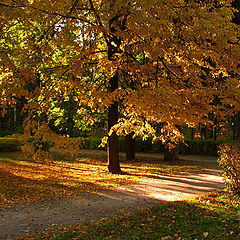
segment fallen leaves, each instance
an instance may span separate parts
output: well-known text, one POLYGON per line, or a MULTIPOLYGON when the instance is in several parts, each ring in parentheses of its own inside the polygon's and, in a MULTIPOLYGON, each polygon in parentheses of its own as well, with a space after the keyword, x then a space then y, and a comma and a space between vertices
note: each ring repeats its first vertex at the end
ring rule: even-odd
POLYGON ((70 236, 75 239, 163 239, 175 239, 179 240, 188 239, 239 239, 240 235, 240 227, 234 220, 239 217, 239 207, 237 204, 237 199, 234 203, 225 192, 218 192, 213 194, 209 194, 199 198, 186 201, 170 202, 163 202, 156 207, 140 210, 130 213, 126 213, 123 215, 106 219, 93 223, 88 226, 80 225, 78 230, 77 225, 75 229, 71 228, 67 228, 62 231, 55 231, 54 236, 50 234, 42 237, 41 239, 49 239, 51 235, 52 239, 66 239, 70 236), (224 201, 226 206, 235 209, 229 218, 228 211, 222 212, 220 205, 215 205, 215 203, 210 203, 213 197, 220 201, 224 201), (208 198, 209 203, 214 205, 211 210, 206 203, 208 198))
POLYGON ((142 160, 122 163, 122 168, 125 173, 120 175, 108 173, 107 168, 107 164, 104 158, 100 159, 93 157, 89 158, 83 157, 72 159, 66 155, 56 154, 55 160, 50 162, 40 161, 42 162, 35 162, 30 159, 25 157, 20 153, 6 153, 0 155, 0 207, 8 207, 15 203, 22 202, 28 203, 41 201, 53 198, 61 198, 76 195, 83 192, 95 192, 101 189, 107 189, 111 187, 135 183, 141 180, 151 180, 162 175, 174 174, 178 173, 199 171, 199 168, 195 166, 173 166, 161 163, 160 161, 151 162, 142 160))

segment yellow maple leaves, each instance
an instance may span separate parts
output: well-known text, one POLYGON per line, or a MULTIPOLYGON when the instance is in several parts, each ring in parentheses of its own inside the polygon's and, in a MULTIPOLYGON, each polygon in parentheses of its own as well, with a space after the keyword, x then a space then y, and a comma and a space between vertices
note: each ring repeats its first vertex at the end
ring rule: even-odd
MULTIPOLYGON (((99 109, 103 110, 111 105, 114 101, 122 104, 118 111, 122 117, 110 132, 114 131, 119 135, 123 135, 133 131, 144 138, 151 136, 163 139, 172 136, 173 140, 182 139, 181 135, 175 126, 183 125, 194 126, 202 122, 207 123, 206 116, 209 112, 214 112, 213 100, 217 95, 220 99, 224 110, 228 105, 236 106, 240 95, 237 86, 238 79, 233 80, 232 76, 237 72, 238 57, 240 53, 240 49, 236 41, 240 37, 238 27, 232 23, 233 11, 228 0, 215 3, 210 1, 198 3, 194 1, 175 1, 171 0, 161 1, 146 0, 128 1, 97 0, 91 1, 59 1, 35 0, 18 3, 14 1, 5 0, 0 8, 0 14, 3 36, 1 42, 1 69, 0 102, 4 105, 12 101, 11 98, 24 96, 28 102, 27 106, 29 112, 34 111, 44 112, 48 114, 51 103, 62 101, 70 92, 74 91, 80 109, 86 106, 92 109, 99 109), (109 81, 114 77, 117 72, 119 76, 118 86, 114 91, 110 91, 109 81), (156 133, 152 123, 162 123, 165 127, 166 131, 156 133), (110 49, 114 50, 110 58, 110 49), (172 133, 166 134, 167 130, 172 133), (17 24, 10 27, 12 23, 17 24)), ((46 126, 35 133, 37 138, 54 139, 64 148, 63 138, 50 134, 46 126)), ((96 119, 87 117, 83 119, 93 124, 96 119)), ((74 149, 70 143, 69 148, 74 149)))

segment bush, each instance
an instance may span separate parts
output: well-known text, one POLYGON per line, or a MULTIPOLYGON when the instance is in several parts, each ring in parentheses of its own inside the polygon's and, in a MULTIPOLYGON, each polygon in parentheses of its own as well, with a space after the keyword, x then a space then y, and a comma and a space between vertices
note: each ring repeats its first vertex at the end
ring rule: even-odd
POLYGON ((24 130, 25 126, 17 126, 15 130, 15 133, 22 134, 24 133, 24 130))
POLYGON ((193 155, 198 155, 213 156, 217 156, 218 154, 218 145, 222 143, 223 142, 211 140, 186 140, 185 143, 180 143, 179 150, 180 154, 193 155))
POLYGON ((220 150, 219 151, 220 157, 218 161, 220 166, 223 168, 223 176, 229 191, 235 194, 240 194, 240 145, 238 144, 225 144, 220 146, 220 150))
POLYGON ((102 149, 104 148, 99 148, 97 147, 101 144, 102 138, 98 137, 100 138, 96 137, 86 137, 88 138, 84 138, 83 147, 85 149, 102 149))
POLYGON ((19 151, 20 149, 21 144, 17 139, 11 138, 0 138, 0 152, 10 152, 19 151))
POLYGON ((228 143, 236 143, 236 141, 232 140, 186 140, 185 143, 180 143, 179 150, 180 154, 190 155, 194 155, 213 156, 220 156, 218 155, 219 147, 220 145, 228 143))
POLYGON ((1 129, 0 132, 0 137, 3 137, 7 135, 11 135, 12 133, 13 132, 9 130, 5 130, 1 129))
MULTIPOLYGON (((221 140, 186 140, 185 143, 180 143, 179 146, 179 154, 190 155, 215 156, 218 156, 219 147, 218 146, 225 143, 236 143, 236 141, 228 140, 225 141, 221 140)), ((165 147, 161 142, 157 142, 153 144, 151 139, 148 139, 144 141, 140 138, 136 138, 135 144, 137 145, 135 147, 137 152, 161 153, 163 153, 165 147)), ((106 149, 106 145, 105 148, 98 148, 101 142, 102 138, 100 137, 89 137, 84 139, 84 141, 83 148, 88 149, 106 149)), ((124 140, 125 140, 123 136, 119 136, 119 147, 120 151, 124 152, 125 150, 125 144, 124 140)))

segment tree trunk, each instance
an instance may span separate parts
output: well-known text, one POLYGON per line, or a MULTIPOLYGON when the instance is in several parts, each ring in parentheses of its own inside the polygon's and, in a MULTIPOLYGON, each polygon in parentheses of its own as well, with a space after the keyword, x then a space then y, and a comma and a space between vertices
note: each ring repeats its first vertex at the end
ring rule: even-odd
POLYGON ((214 140, 216 141, 217 140, 218 130, 218 120, 217 115, 214 120, 214 140))
POLYGON ((191 140, 194 140, 195 130, 194 128, 191 128, 191 140))
POLYGON ((14 107, 14 111, 13 122, 13 129, 15 132, 17 125, 17 106, 15 103, 14 107))
POLYGON ((125 136, 125 148, 126 156, 126 160, 134 160, 135 158, 135 139, 133 137, 133 133, 129 133, 129 134, 125 136))
MULTIPOLYGON (((126 17, 128 16, 125 16, 125 20, 119 19, 122 15, 117 15, 115 16, 109 20, 109 29, 112 34, 107 40, 108 50, 108 60, 113 61, 115 61, 114 55, 122 51, 120 48, 121 43, 121 39, 115 35, 116 30, 116 26, 117 27, 124 31, 125 29, 126 17)), ((108 157, 108 166, 109 172, 114 173, 121 173, 120 165, 119 160, 118 137, 114 132, 108 139, 107 155, 108 157)), ((108 107, 108 132, 118 121, 118 102, 114 101, 112 105, 108 107)), ((110 78, 109 83, 109 89, 112 94, 117 88, 118 90, 119 74, 117 70, 114 76, 110 78)), ((110 3, 110 7, 111 9, 111 5, 110 3)))
POLYGON ((236 140, 236 112, 232 120, 232 124, 233 122, 232 127, 232 139, 235 140, 236 140))
MULTIPOLYGON (((118 137, 115 132, 108 138, 107 154, 108 160, 108 168, 109 172, 114 173, 121 173, 120 165, 119 160, 118 138, 118 137)), ((108 132, 118 121, 118 102, 115 101, 108 109, 108 132)), ((116 74, 111 78, 109 82, 110 90, 112 92, 116 89, 118 88, 118 74, 116 71, 116 74)))
POLYGON ((240 112, 238 111, 235 116, 235 138, 236 140, 240 140, 240 112))
POLYGON ((202 126, 204 127, 201 127, 201 140, 206 140, 206 126, 202 126))
POLYGON ((166 147, 164 151, 164 161, 171 161, 178 160, 179 158, 179 146, 177 146, 174 148, 169 149, 169 147, 166 147))

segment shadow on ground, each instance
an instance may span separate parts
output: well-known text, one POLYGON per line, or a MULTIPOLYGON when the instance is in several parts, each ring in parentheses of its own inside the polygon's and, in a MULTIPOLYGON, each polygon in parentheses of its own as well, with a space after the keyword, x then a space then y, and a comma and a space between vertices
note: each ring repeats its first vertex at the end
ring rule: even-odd
POLYGON ((36 204, 23 205, 19 205, 14 208, 0 210, 0 239, 13 238, 19 235, 25 236, 28 233, 36 233, 51 227, 63 227, 73 225, 81 222, 92 221, 116 214, 120 215, 123 211, 126 213, 141 208, 152 206, 164 201, 176 201, 185 198, 190 197, 209 192, 216 189, 221 189, 225 187, 222 179, 219 175, 219 171, 213 169, 209 170, 204 170, 202 173, 171 176, 162 176, 145 181, 129 186, 116 187, 111 189, 94 193, 85 194, 62 200, 53 200, 36 204))

